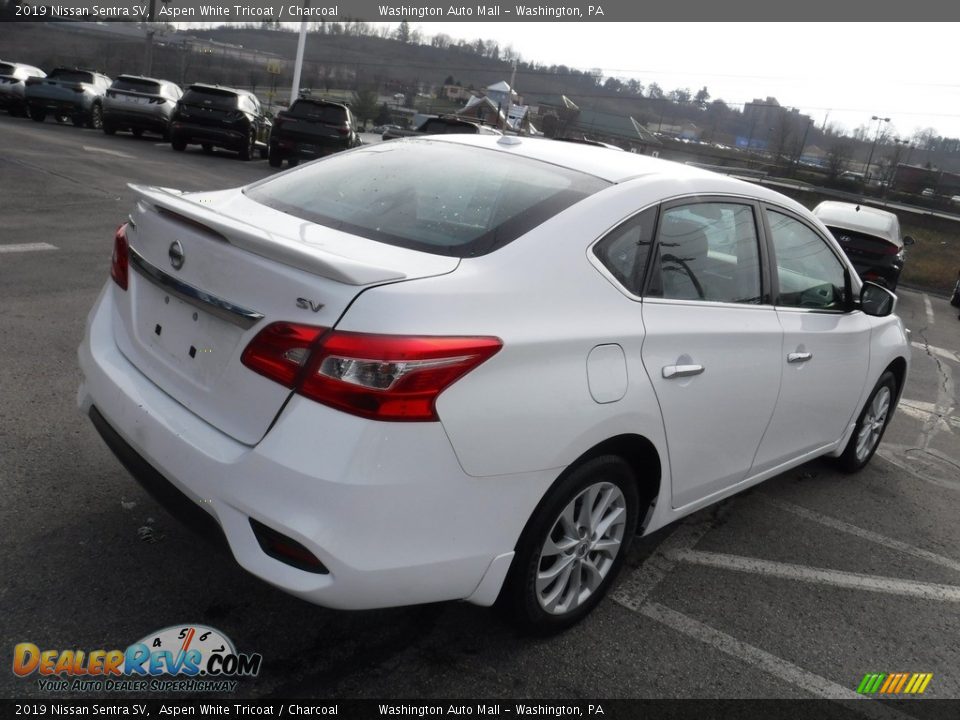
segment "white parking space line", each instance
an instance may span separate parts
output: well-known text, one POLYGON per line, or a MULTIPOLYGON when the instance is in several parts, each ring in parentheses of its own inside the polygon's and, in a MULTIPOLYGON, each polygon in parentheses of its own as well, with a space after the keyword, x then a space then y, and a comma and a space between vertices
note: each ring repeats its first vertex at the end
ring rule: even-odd
POLYGON ((671 554, 693 548, 699 541, 713 526, 712 522, 684 523, 661 543, 655 552, 638 568, 631 573, 624 576, 611 596, 614 601, 633 611, 637 611, 655 588, 677 564, 676 560, 671 558, 671 554))
POLYGON ((816 512, 795 504, 768 497, 763 497, 767 503, 798 516, 825 526, 909 555, 960 572, 960 561, 937 554, 911 545, 906 543, 816 512))
POLYGON ((904 399, 900 399, 896 411, 925 422, 930 420, 932 416, 936 416, 938 422, 942 425, 941 429, 952 433, 952 428, 956 428, 960 429, 960 416, 945 416, 941 415, 935 403, 904 399))
POLYGON ((935 324, 935 318, 931 302, 929 296, 924 292, 923 297, 925 308, 925 310, 929 326, 935 324))
POLYGON ((842 571, 823 569, 740 556, 692 550, 683 550, 672 554, 675 560, 716 568, 844 588, 891 594, 947 602, 960 602, 960 587, 882 577, 842 571))
POLYGON ((700 641, 818 697, 833 700, 862 700, 856 705, 847 708, 869 716, 879 718, 905 718, 909 716, 874 701, 868 700, 851 689, 841 686, 754 646, 739 640, 688 616, 656 603, 647 603, 640 609, 640 613, 685 635, 700 641))
POLYGON ((932 354, 955 362, 960 362, 960 355, 953 351, 947 349, 916 342, 911 342, 911 346, 925 352, 928 351, 932 354))
POLYGON ((59 249, 55 246, 48 243, 38 242, 40 243, 30 243, 14 244, 0 245, 0 253, 28 252, 37 251, 45 251, 59 249))
POLYGON ((908 464, 900 460, 896 453, 882 445, 876 450, 876 455, 912 477, 937 486, 943 488, 955 491, 960 491, 960 481, 954 481, 942 479, 938 477, 932 477, 918 472, 908 464))
POLYGON ((135 156, 124 152, 84 145, 82 147, 85 151, 102 153, 127 159, 136 159, 135 156))

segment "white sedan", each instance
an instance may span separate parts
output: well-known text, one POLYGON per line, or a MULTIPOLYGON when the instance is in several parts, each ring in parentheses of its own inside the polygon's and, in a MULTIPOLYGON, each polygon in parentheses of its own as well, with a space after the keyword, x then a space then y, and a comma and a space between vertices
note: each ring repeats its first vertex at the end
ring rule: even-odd
POLYGON ((910 346, 890 291, 860 280, 825 227, 803 207, 775 192, 716 174, 629 153, 540 139, 459 135, 401 140, 341 153, 238 189, 193 193, 137 186, 139 201, 115 236, 111 275, 91 312, 79 355, 83 376, 78 400, 112 450, 149 490, 181 516, 225 539, 240 566, 281 589, 327 607, 354 609, 454 600, 503 605, 522 624, 541 633, 564 628, 586 615, 605 594, 623 562, 629 540, 818 456, 831 455, 848 472, 862 468, 874 454, 904 386, 910 346))

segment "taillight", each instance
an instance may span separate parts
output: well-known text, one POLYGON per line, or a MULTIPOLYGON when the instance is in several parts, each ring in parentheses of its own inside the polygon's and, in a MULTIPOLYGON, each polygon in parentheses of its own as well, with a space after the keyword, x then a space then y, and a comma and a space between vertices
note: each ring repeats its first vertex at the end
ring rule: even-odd
POLYGON ((123 290, 127 290, 128 284, 128 267, 129 263, 128 242, 126 236, 126 222, 117 228, 114 239, 114 245, 111 263, 111 277, 123 290))
POLYGON ((497 352, 503 345, 497 337, 414 336, 384 335, 334 331, 310 348, 311 342, 321 338, 326 329, 277 322, 262 330, 243 353, 243 362, 249 367, 289 387, 307 398, 361 417, 385 421, 437 421, 436 400, 442 391, 497 352), (301 377, 297 377, 301 368, 305 368, 301 377))
POLYGON ((340 135, 345 135, 349 134, 350 131, 349 126, 341 126, 337 128, 337 130, 340 135))
POLYGON ((289 388, 293 388, 298 375, 316 341, 328 329, 320 327, 279 322, 271 324, 262 330, 245 349, 241 357, 242 363, 251 369, 289 388))
POLYGON ((884 243, 881 249, 881 254, 888 255, 895 255, 901 253, 901 248, 898 246, 891 243, 884 243))

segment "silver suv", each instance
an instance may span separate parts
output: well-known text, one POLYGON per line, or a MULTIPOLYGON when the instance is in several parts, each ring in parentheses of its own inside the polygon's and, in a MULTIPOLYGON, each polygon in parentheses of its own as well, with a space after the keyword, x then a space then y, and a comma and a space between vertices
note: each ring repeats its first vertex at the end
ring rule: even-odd
POLYGON ((45 78, 47 74, 38 68, 20 63, 0 61, 0 108, 4 108, 12 115, 26 114, 25 98, 25 81, 30 77, 45 78))
POLYGON ((128 129, 138 138, 145 131, 152 131, 161 134, 165 141, 169 141, 171 120, 178 101, 183 93, 179 86, 170 81, 139 76, 121 75, 113 83, 107 91, 103 103, 103 130, 105 134, 112 135, 118 130, 128 129))
POLYGON ((25 96, 31 119, 41 123, 49 113, 58 118, 69 117, 75 126, 85 125, 97 129, 101 128, 103 113, 102 102, 107 89, 111 83, 111 79, 105 75, 90 70, 63 68, 56 68, 45 78, 31 78, 26 81, 25 96))

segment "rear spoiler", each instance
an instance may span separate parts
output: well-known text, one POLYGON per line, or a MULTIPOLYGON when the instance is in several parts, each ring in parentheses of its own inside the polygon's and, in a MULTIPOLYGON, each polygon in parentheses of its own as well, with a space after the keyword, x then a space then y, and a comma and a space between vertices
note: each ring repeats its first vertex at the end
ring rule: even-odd
POLYGON ((219 239, 253 254, 345 284, 358 286, 405 279, 407 275, 400 271, 356 261, 307 244, 300 240, 273 233, 224 214, 183 196, 181 191, 171 189, 129 184, 130 189, 139 196, 141 204, 168 215, 178 216, 184 222, 219 239))

